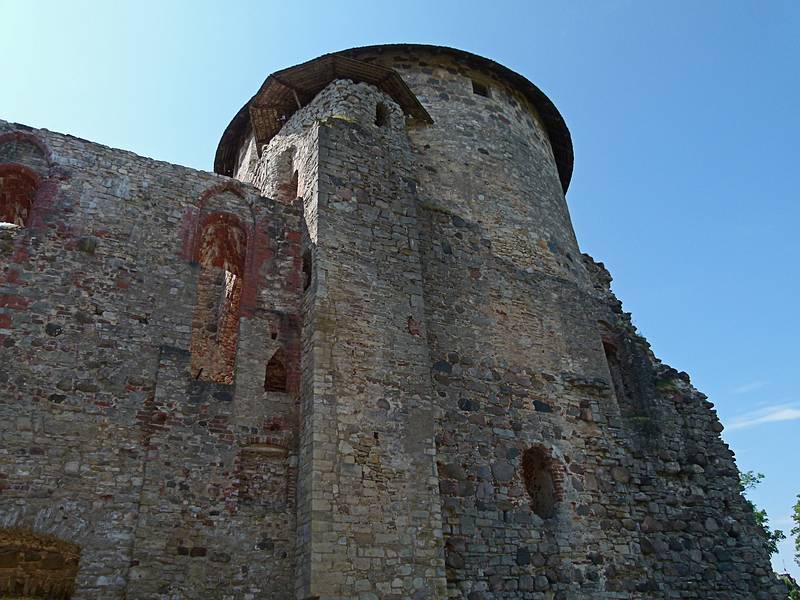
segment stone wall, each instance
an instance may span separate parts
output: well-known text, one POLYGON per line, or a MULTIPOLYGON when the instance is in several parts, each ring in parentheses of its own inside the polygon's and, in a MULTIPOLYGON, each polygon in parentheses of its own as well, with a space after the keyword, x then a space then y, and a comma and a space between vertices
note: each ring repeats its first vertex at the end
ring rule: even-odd
MULTIPOLYGON (((0 237, 0 526, 53 535, 82 548, 74 598, 243 597, 283 598, 293 584, 299 381, 302 217, 298 209, 268 200, 249 187, 222 177, 154 161, 66 136, 0 122, 0 157, 4 163, 36 172, 39 187, 26 225, 0 231, 0 237), (199 262, 202 225, 219 214, 235 220, 248 236, 234 323, 236 378, 220 383, 192 369, 192 339, 215 322, 198 315, 198 283, 204 266, 199 262), (265 391, 265 367, 279 348, 286 358, 287 384, 285 391, 265 391)), ((226 245, 224 230, 215 230, 218 245, 226 245)), ((205 340, 225 346, 225 340, 215 334, 205 340)))

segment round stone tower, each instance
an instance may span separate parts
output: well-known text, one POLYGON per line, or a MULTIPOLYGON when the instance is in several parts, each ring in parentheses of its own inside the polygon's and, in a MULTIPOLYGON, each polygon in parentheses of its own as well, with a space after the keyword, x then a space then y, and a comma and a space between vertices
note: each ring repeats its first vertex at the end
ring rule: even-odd
POLYGON ((657 360, 609 289, 610 274, 578 249, 565 200, 572 171, 571 137, 557 109, 531 81, 490 60, 455 49, 420 45, 356 47, 271 74, 225 130, 216 155, 215 171, 254 184, 269 198, 303 206, 306 226, 301 260, 305 275, 302 334, 302 376, 297 437, 297 525, 294 565, 297 598, 555 598, 752 597, 774 589, 767 558, 738 488, 738 473, 710 403, 680 374, 657 360))
POLYGON ((425 204, 455 213, 480 226, 491 240, 495 254, 508 259, 522 269, 540 269, 574 278, 583 276, 580 255, 565 200, 565 195, 572 175, 573 153, 569 131, 554 104, 530 81, 493 61, 460 50, 420 45, 393 45, 350 50, 344 54, 392 68, 400 74, 433 118, 432 126, 409 128, 409 136, 418 167, 420 200, 425 204))
MULTIPOLYGON (((390 97, 394 93, 408 121, 407 133, 414 156, 419 198, 426 206, 442 208, 480 225, 491 239, 496 255, 507 258, 523 269, 543 270, 587 282, 564 196, 572 176, 573 154, 570 134, 558 110, 539 88, 522 76, 489 59, 451 48, 423 45, 399 44, 356 48, 335 54, 395 72, 416 98, 412 100, 386 85, 390 97), (422 118, 413 104, 421 105, 428 116, 422 118)), ((247 116, 268 106, 274 110, 280 123, 306 102, 327 75, 305 72, 303 80, 280 100, 262 90, 243 108, 225 131, 215 159, 215 171, 226 175, 243 174, 241 162, 250 143, 260 143, 247 120, 247 116)), ((282 80, 281 72, 266 81, 265 86, 282 80)), ((284 70, 289 74, 311 63, 284 70)), ((364 73, 349 73, 356 81, 364 73)))

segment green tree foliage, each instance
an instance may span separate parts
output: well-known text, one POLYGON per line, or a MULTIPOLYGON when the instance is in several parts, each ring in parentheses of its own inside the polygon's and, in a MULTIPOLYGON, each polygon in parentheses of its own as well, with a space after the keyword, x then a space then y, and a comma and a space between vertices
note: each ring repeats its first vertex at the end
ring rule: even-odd
MULTIPOLYGON (((783 531, 777 529, 773 531, 769 528, 769 522, 767 514, 765 510, 758 509, 751 500, 745 498, 752 509, 757 523, 760 527, 761 533, 770 555, 777 553, 777 544, 787 538, 783 531)), ((762 473, 756 473, 752 471, 748 471, 740 474, 740 483, 746 496, 747 492, 755 488, 763 480, 764 476, 762 473)))
POLYGON ((788 593, 787 600, 800 600, 800 588, 797 584, 795 580, 788 574, 783 574, 778 577, 786 585, 788 593))
MULTIPOLYGON (((800 493, 797 497, 797 501, 793 508, 792 519, 795 525, 791 530, 791 534, 795 537, 795 562, 800 566, 800 493)), ((798 600, 800 600, 800 589, 798 592, 798 600)))

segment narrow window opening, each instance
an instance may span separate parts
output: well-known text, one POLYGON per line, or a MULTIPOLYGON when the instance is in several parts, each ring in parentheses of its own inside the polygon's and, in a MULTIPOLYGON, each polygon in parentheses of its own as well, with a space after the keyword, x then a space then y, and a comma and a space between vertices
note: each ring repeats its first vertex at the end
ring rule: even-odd
POLYGON ((37 182, 34 176, 22 168, 15 168, 0 172, 0 227, 25 227, 28 223, 31 210, 37 189, 37 182))
POLYGON ((298 171, 295 167, 295 148, 292 147, 280 153, 275 163, 273 174, 277 196, 277 199, 285 203, 291 203, 295 201, 298 196, 298 182, 299 176, 298 171))
POLYGON ((388 125, 389 121, 389 108, 382 102, 376 103, 375 124, 376 126, 381 127, 388 125))
POLYGON ((267 364, 265 373, 264 388, 265 391, 280 392, 287 392, 287 373, 285 363, 285 355, 283 349, 279 348, 272 356, 267 364))
POLYGON ((618 402, 624 401, 626 397, 626 391, 623 374, 622 367, 619 360, 616 347, 611 341, 604 339, 602 343, 609 371, 614 392, 618 402))
POLYGON ((312 253, 310 248, 304 252, 302 259, 303 288, 304 291, 308 290, 311 284, 312 278, 312 253))
POLYGON ((288 185, 288 193, 287 195, 290 202, 295 200, 298 196, 298 171, 294 169, 292 176, 288 185))
POLYGON ((485 97, 490 97, 490 91, 488 86, 473 79, 472 82, 472 87, 473 93, 485 97))
POLYGON ((209 217, 200 235, 200 242, 197 260, 201 267, 197 285, 197 301, 193 323, 192 346, 192 373, 195 378, 225 384, 233 384, 238 337, 241 295, 246 247, 246 233, 230 215, 217 214, 209 217))
POLYGON ((530 498, 532 511, 543 519, 554 517, 557 498, 557 491, 552 470, 552 460, 541 447, 534 447, 524 451, 522 459, 523 479, 526 490, 530 498))

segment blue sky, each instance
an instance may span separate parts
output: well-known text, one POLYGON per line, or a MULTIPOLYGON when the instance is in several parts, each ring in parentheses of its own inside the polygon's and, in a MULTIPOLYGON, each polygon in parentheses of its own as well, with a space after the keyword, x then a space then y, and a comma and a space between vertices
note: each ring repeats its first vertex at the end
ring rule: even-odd
MULTIPOLYGON (((725 1, 487 2, 451 1, 357 2, 221 2, 185 1, 89 2, 0 0, 0 54, 3 58, 0 118, 68 133, 174 163, 210 170, 219 136, 230 119, 270 72, 340 48, 377 43, 414 42, 454 46, 490 57, 523 74, 540 86, 562 111, 573 137, 577 161, 568 200, 581 247, 611 268, 614 288, 662 360, 691 374, 693 383, 715 402, 741 469, 762 471, 767 477, 751 498, 769 512, 772 523, 788 531, 790 508, 800 490, 800 463, 796 445, 800 432, 798 280, 800 206, 796 181, 800 159, 800 3, 787 0, 756 2, 725 1)), ((774 563, 800 577, 788 540, 774 563)))

